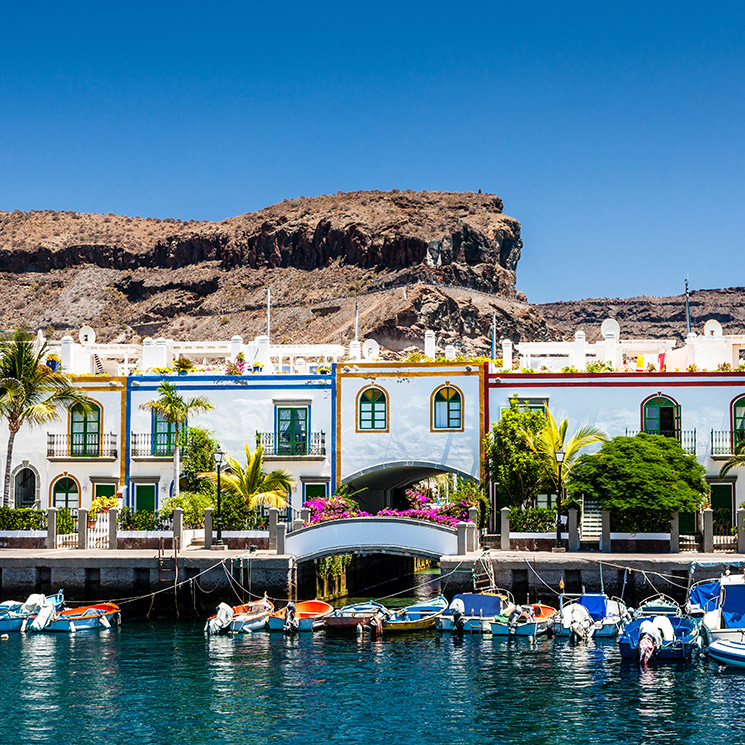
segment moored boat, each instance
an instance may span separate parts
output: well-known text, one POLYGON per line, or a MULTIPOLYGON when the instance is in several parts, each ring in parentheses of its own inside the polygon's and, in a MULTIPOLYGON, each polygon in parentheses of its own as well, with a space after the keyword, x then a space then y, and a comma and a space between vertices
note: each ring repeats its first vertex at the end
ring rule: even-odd
POLYGON ((325 631, 335 633, 356 633, 361 630, 369 629, 373 635, 379 635, 382 631, 384 619, 393 615, 391 611, 381 604, 374 601, 370 601, 349 605, 334 611, 323 619, 325 631))
POLYGON ((100 603, 57 611, 45 612, 50 606, 43 606, 37 615, 28 624, 29 631, 75 633, 80 631, 107 628, 120 623, 120 607, 114 603, 100 603))
POLYGON ((683 616, 661 615, 652 617, 643 616, 626 623, 617 640, 621 657, 628 659, 639 659, 642 664, 646 664, 651 658, 662 660, 679 660, 689 658, 693 650, 697 646, 699 636, 696 620, 683 616))
POLYGON ((531 605, 516 606, 510 613, 497 616, 490 624, 492 634, 498 636, 534 636, 546 633, 549 620, 557 613, 556 609, 542 604, 533 604, 531 605))
POLYGON ((385 633, 410 632, 428 629, 434 626, 437 618, 446 610, 448 604, 444 596, 440 596, 432 600, 424 601, 407 607, 397 612, 391 617, 383 621, 383 629, 385 633))
POLYGON ((707 650, 710 656, 719 663, 730 666, 741 668, 745 668, 745 642, 723 639, 719 639, 710 643, 707 650))
POLYGON ((610 597, 602 593, 583 593, 579 595, 562 594, 559 599, 559 609, 549 625, 555 636, 586 640, 594 636, 610 638, 616 637, 624 622, 630 618, 630 611, 622 600, 610 597))
POLYGON ((639 604, 634 612, 634 618, 648 618, 660 616, 666 616, 671 617, 682 616, 683 612, 679 604, 673 599, 663 594, 659 594, 650 597, 644 600, 639 604))
POLYGON ((715 641, 725 640, 735 642, 745 642, 745 579, 742 574, 733 575, 726 573, 719 579, 719 592, 714 603, 715 607, 704 613, 701 624, 707 643, 711 644, 715 641))
POLYGON ((493 619, 501 614, 508 614, 514 609, 515 605, 510 593, 504 590, 499 590, 494 593, 468 593, 456 594, 448 607, 436 620, 436 628, 441 631, 446 631, 462 633, 486 633, 491 630, 490 624, 493 619))
POLYGON ((270 631, 284 631, 289 634, 295 631, 308 632, 323 629, 323 619, 334 611, 333 606, 323 601, 317 600, 289 603, 283 608, 273 613, 268 617, 267 626, 270 631))
POLYGON ((263 598, 252 602, 232 607, 225 603, 219 603, 216 614, 208 618, 203 631, 213 635, 226 631, 233 633, 249 632, 262 629, 266 627, 268 617, 274 612, 274 605, 270 602, 265 594, 263 598))
POLYGON ((56 594, 48 596, 37 594, 30 595, 25 602, 7 601, 0 603, 0 633, 23 631, 26 629, 29 622, 39 611, 46 604, 56 611, 62 607, 64 600, 63 590, 59 590, 56 594))

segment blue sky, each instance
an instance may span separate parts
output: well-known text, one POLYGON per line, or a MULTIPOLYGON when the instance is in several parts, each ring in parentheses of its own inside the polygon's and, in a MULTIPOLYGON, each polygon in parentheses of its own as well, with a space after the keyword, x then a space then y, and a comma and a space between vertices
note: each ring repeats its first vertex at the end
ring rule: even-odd
POLYGON ((289 198, 360 189, 484 190, 501 195, 507 213, 522 221, 525 245, 517 283, 532 302, 588 297, 677 294, 689 273, 692 289, 743 285, 741 249, 745 226, 745 3, 591 2, 451 3, 234 3, 20 4, 4 7, 0 70, 0 209, 49 209, 218 220, 289 198))

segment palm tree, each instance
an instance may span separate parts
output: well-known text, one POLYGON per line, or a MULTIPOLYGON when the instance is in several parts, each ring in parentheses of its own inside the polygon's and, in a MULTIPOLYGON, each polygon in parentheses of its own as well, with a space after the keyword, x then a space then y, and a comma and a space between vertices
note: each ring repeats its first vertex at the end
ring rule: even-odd
POLYGON ((156 391, 160 397, 141 404, 140 408, 149 410, 159 415, 167 422, 173 425, 175 438, 173 457, 173 497, 179 496, 180 459, 180 434, 190 415, 197 415, 212 410, 214 407, 211 401, 205 396, 197 396, 187 399, 182 398, 174 384, 163 381, 156 391))
POLYGON ((562 485, 580 454, 581 449, 596 443, 609 441, 607 435, 597 428, 589 425, 581 428, 567 440, 567 433, 568 423, 566 418, 558 425, 548 408, 545 413, 546 422, 543 428, 536 434, 529 431, 524 432, 525 441, 541 462, 545 475, 556 486, 556 493, 560 494, 562 485), (560 452, 564 452, 564 456, 560 466, 560 462, 556 454, 560 452))
MULTIPOLYGON (((284 509, 288 506, 287 493, 294 483, 292 475, 284 469, 277 469, 265 474, 262 469, 263 465, 263 446, 258 446, 252 455, 248 445, 244 445, 246 460, 245 468, 233 457, 226 455, 227 468, 221 470, 221 488, 233 495, 243 498, 252 510, 260 506, 284 509)), ((217 477, 215 472, 201 474, 216 483, 217 477)))
POLYGON ((79 403, 85 412, 90 409, 88 396, 74 387, 68 376, 51 370, 43 361, 48 351, 46 341, 38 350, 34 349, 34 335, 26 329, 17 329, 11 339, 0 342, 0 416, 7 418, 9 430, 2 504, 9 505, 10 482, 14 439, 25 421, 32 426, 46 424, 58 420, 60 409, 79 403))
POLYGON ((726 475, 734 468, 741 466, 745 466, 745 439, 744 439, 737 443, 736 444, 734 453, 722 466, 720 472, 720 477, 724 477, 726 475))

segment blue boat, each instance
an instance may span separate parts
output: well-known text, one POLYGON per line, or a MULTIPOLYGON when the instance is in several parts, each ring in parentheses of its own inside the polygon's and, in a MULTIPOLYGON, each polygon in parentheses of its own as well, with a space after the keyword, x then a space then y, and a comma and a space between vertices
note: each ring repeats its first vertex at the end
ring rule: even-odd
POLYGON ((456 594, 448 607, 436 620, 436 628, 441 631, 469 633, 491 633, 491 622, 498 616, 502 614, 508 614, 516 607, 509 593, 503 590, 499 590, 495 593, 470 593, 456 594))
POLYGON ((712 602, 710 601, 703 616, 701 626, 709 644, 718 641, 745 642, 745 578, 740 574, 725 573, 719 580, 719 592, 712 602))
POLYGON ((0 633, 25 631, 30 619, 37 614, 41 607, 45 604, 53 606, 56 612, 63 606, 64 598, 63 591, 59 589, 58 593, 46 597, 40 594, 32 594, 24 603, 13 601, 6 601, 0 604, 0 633))
POLYGON ((97 604, 63 610, 51 610, 51 606, 43 606, 37 615, 33 617, 28 626, 28 631, 75 633, 79 631, 91 630, 108 629, 120 622, 120 609, 118 605, 106 602, 97 604))
POLYGON ((654 617, 641 617, 626 623, 617 640, 621 656, 627 659, 641 659, 643 662, 651 657, 661 660, 683 660, 689 658, 693 650, 697 646, 699 637, 696 620, 683 616, 656 616, 654 617))
POLYGON ((417 631, 432 628, 436 620, 446 609, 449 605, 443 595, 435 599, 421 602, 405 608, 395 613, 393 617, 384 620, 383 626, 385 633, 396 632, 404 632, 417 631))
POLYGON ((630 617, 630 611, 622 600, 615 598, 610 598, 602 593, 583 593, 579 595, 561 594, 560 599, 560 607, 558 613, 554 616, 551 627, 555 636, 560 637, 573 637, 586 640, 593 636, 598 637, 616 637, 624 622, 630 617), (566 599, 574 600, 567 604, 566 599), (575 607, 580 605, 584 610, 575 607))
POLYGON ((718 662, 725 665, 741 668, 745 668, 745 643, 723 639, 714 641, 708 646, 708 652, 711 657, 718 662))
POLYGON ((708 612, 717 609, 720 592, 720 584, 719 580, 702 580, 690 587, 687 597, 685 607, 686 614, 692 617, 700 619, 708 612))

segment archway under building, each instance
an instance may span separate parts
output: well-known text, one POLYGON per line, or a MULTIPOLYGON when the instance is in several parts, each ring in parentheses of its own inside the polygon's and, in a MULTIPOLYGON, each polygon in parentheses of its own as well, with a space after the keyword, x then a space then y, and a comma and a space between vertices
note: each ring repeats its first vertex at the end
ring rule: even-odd
POLYGON ((429 478, 442 475, 452 475, 469 480, 478 480, 478 476, 464 471, 433 462, 408 460, 388 463, 370 467, 349 475, 342 479, 341 485, 348 485, 351 492, 361 491, 354 496, 363 510, 374 514, 380 510, 388 508, 405 509, 407 505, 405 495, 406 489, 417 483, 429 478))

